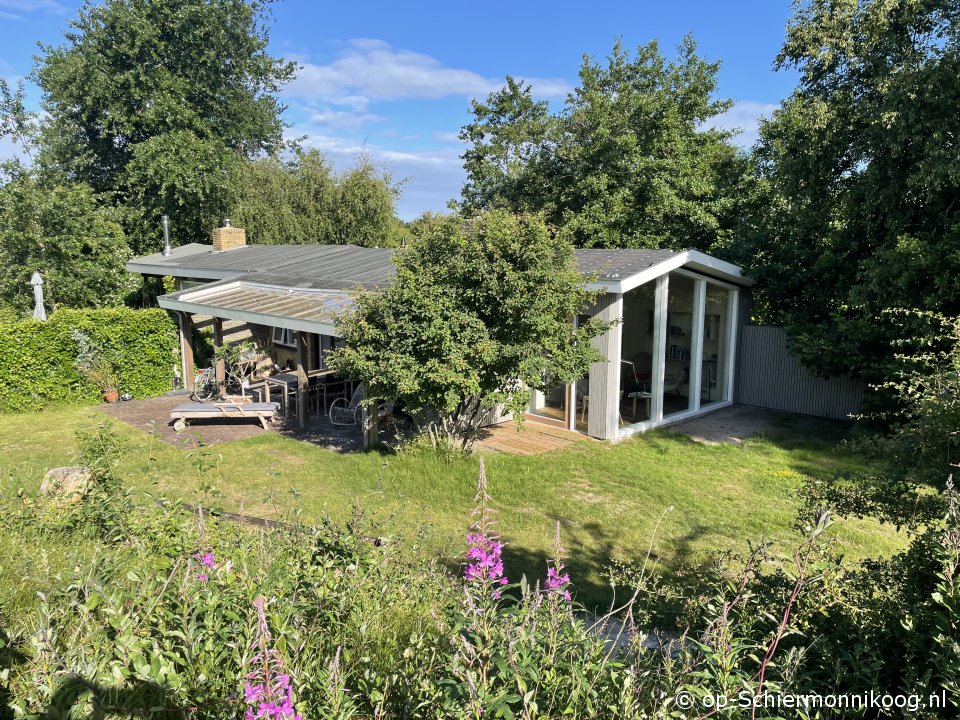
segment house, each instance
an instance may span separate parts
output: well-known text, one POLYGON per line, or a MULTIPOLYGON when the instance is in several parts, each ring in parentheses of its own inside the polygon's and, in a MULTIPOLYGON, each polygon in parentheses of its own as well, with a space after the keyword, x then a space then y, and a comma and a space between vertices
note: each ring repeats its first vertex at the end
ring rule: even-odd
MULTIPOLYGON (((587 249, 575 251, 578 269, 591 279, 589 287, 602 292, 596 303, 571 322, 592 316, 620 322, 594 341, 608 361, 595 363, 587 376, 574 383, 535 393, 525 417, 608 441, 727 406, 733 402, 738 331, 748 316, 743 292, 751 285, 738 267, 695 250, 587 249)), ((337 345, 336 314, 350 303, 350 290, 358 286, 371 289, 388 285, 393 271, 392 250, 341 245, 283 246, 246 245, 244 230, 227 226, 214 231, 212 246, 194 243, 128 261, 127 270, 149 276, 175 277, 178 290, 158 298, 159 305, 177 314, 180 321, 183 373, 189 385, 193 377, 192 328, 197 317, 212 317, 215 344, 224 342, 224 328, 233 323, 267 344, 287 349, 301 377, 323 367, 325 351, 337 345)))

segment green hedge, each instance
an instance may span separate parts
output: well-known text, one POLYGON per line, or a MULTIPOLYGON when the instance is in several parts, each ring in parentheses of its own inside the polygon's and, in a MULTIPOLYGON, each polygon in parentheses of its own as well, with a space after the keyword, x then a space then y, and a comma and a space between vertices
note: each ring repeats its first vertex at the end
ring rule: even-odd
POLYGON ((0 321, 0 413, 40 409, 50 404, 69 402, 95 402, 101 399, 100 391, 79 374, 74 365, 78 347, 70 332, 75 328, 88 335, 96 345, 108 351, 115 360, 120 391, 141 397, 161 395, 171 389, 173 366, 178 360, 176 327, 165 311, 158 309, 137 310, 119 307, 80 310, 64 309, 56 311, 46 323, 35 320, 0 321))

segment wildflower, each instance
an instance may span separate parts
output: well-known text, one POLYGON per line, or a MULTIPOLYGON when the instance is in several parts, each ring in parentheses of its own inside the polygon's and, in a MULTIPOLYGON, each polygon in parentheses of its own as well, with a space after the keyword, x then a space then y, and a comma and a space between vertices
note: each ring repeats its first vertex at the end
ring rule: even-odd
POLYGON ((282 661, 276 651, 269 647, 271 639, 265 613, 265 598, 258 596, 253 603, 258 617, 257 637, 258 651, 253 660, 260 667, 247 674, 244 690, 245 701, 248 706, 245 713, 245 720, 302 720, 302 716, 294 711, 293 694, 289 675, 282 672, 282 661))
POLYGON ((560 525, 557 521, 553 546, 554 557, 548 565, 547 574, 544 584, 544 590, 547 595, 560 596, 566 601, 571 601, 571 595, 569 591, 570 577, 568 573, 564 573, 565 566, 560 559, 563 551, 560 542, 560 525))
POLYGON ((565 601, 571 601, 571 596, 568 587, 570 580, 569 574, 565 573, 561 574, 565 567, 561 561, 554 561, 554 563, 548 567, 547 576, 544 585, 544 589, 548 594, 561 595, 565 601))
POLYGON ((481 457, 480 462, 477 494, 475 498, 475 507, 471 514, 475 519, 467 536, 468 549, 466 555, 467 563, 464 573, 467 582, 493 586, 492 596, 499 600, 500 592, 497 587, 507 584, 508 580, 504 575, 502 552, 504 545, 494 531, 495 522, 492 517, 492 511, 487 504, 490 498, 487 492, 487 484, 483 459, 481 457))
POLYGON ((216 565, 214 553, 209 551, 203 553, 199 552, 194 553, 193 558, 199 561, 200 567, 200 572, 196 575, 198 582, 206 582, 209 578, 209 577, 206 571, 215 569, 216 565))

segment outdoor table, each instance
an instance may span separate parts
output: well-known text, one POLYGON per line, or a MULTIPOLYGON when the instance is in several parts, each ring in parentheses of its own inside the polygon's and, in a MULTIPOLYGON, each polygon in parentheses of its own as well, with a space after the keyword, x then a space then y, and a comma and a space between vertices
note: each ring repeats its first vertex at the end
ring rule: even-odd
POLYGON ((299 383, 298 376, 293 373, 285 373, 287 372, 265 377, 265 386, 266 402, 270 402, 271 394, 271 386, 275 386, 282 390, 283 406, 284 417, 289 417, 289 394, 291 389, 296 390, 299 383))

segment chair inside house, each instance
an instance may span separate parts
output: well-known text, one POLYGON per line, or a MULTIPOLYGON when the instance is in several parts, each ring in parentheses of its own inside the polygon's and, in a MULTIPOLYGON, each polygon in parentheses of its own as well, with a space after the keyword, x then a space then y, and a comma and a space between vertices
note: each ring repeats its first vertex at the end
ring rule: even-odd
POLYGON ((705 398, 708 403, 714 402, 719 399, 717 377, 718 364, 716 359, 704 361, 702 370, 703 376, 701 391, 701 398, 705 398))
POLYGON ((628 392, 639 391, 651 392, 652 354, 645 352, 640 352, 628 359, 621 360, 622 365, 621 374, 621 381, 624 390, 628 392))
POLYGON ((579 409, 580 415, 579 423, 585 422, 587 414, 589 410, 589 378, 582 378, 575 383, 575 411, 579 409))

